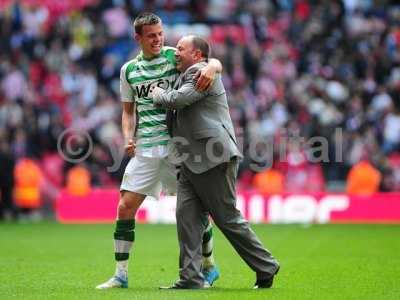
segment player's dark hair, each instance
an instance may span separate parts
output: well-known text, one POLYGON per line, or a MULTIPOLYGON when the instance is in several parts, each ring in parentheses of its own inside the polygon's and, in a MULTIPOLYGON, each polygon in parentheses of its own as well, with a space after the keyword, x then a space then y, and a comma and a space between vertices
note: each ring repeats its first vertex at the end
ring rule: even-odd
POLYGON ((139 14, 135 19, 133 25, 134 23, 134 27, 135 33, 139 34, 143 34, 142 33, 143 26, 148 25, 154 25, 160 23, 161 23, 161 18, 156 15, 152 13, 146 12, 139 14))
POLYGON ((192 39, 192 44, 194 49, 196 49, 200 50, 201 53, 203 58, 208 59, 210 56, 210 46, 208 42, 204 39, 200 37, 196 36, 193 36, 192 39))

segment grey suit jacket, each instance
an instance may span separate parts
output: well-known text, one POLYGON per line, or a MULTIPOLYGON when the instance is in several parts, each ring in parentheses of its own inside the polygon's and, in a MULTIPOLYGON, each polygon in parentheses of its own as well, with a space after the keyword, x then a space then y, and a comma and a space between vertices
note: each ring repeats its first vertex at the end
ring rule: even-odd
POLYGON ((243 157, 238 148, 232 122, 230 117, 226 94, 221 78, 220 74, 217 75, 211 87, 206 92, 199 92, 195 90, 195 81, 193 77, 195 73, 207 64, 204 62, 200 62, 188 68, 176 81, 174 90, 165 91, 157 95, 153 95, 154 106, 176 110, 176 117, 173 119, 171 131, 173 136, 173 142, 176 149, 179 154, 180 161, 186 165, 193 173, 200 174, 224 162, 228 162, 233 157, 243 157))

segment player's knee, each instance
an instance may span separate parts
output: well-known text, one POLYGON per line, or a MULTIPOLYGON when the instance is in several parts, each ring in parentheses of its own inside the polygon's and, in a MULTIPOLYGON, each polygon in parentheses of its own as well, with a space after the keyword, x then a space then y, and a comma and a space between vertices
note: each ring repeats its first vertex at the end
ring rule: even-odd
POLYGON ((118 211, 122 213, 136 213, 137 209, 139 208, 145 197, 141 195, 129 193, 122 193, 119 202, 118 207, 118 211))
POLYGON ((125 213, 129 211, 129 207, 126 202, 125 202, 121 200, 120 199, 118 206, 118 213, 125 213))

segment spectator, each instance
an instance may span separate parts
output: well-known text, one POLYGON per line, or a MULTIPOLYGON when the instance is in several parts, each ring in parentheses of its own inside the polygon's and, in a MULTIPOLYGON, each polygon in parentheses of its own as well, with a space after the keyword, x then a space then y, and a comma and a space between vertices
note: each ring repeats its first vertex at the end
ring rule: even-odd
POLYGON ((385 154, 389 154, 395 151, 400 151, 400 109, 396 109, 391 112, 384 118, 383 141, 383 151, 385 154))
POLYGON ((284 190, 284 178, 282 174, 277 170, 271 169, 266 170, 258 173, 254 176, 253 181, 253 185, 257 191, 264 195, 281 194, 284 190))
POLYGON ((90 174, 89 172, 85 167, 81 166, 75 166, 68 171, 66 177, 67 177, 66 184, 66 188, 68 192, 72 195, 77 196, 85 196, 90 193, 91 187, 90 188, 91 182, 90 174))
POLYGON ((5 97, 11 101, 15 101, 18 99, 22 99, 26 96, 27 84, 26 79, 24 75, 15 65, 11 65, 9 71, 8 69, 7 74, 2 81, 1 86, 4 93, 5 97))
POLYGON ((1 168, 0 177, 0 220, 5 219, 15 219, 17 216, 17 211, 14 205, 13 200, 13 195, 14 179, 13 175, 14 173, 15 161, 13 156, 10 150, 9 145, 6 139, 5 133, 0 132, 0 164, 1 168))
POLYGON ((347 181, 346 192, 351 195, 369 195, 378 192, 382 177, 379 171, 374 167, 366 160, 363 160, 353 166, 349 172, 347 181))
POLYGON ((14 173, 15 179, 15 186, 14 191, 15 203, 18 208, 21 209, 24 214, 30 214, 35 212, 40 207, 42 202, 41 198, 41 194, 40 190, 42 181, 42 173, 38 165, 35 161, 25 158, 18 161, 16 165, 14 173))
MULTIPOLYGON (((320 173, 322 166, 324 177, 320 182, 345 181, 349 170, 359 162, 365 147, 371 154, 369 158, 374 165, 387 165, 388 158, 400 152, 400 28, 400 9, 393 1, 376 3, 372 1, 350 0, 319 1, 265 0, 248 1, 234 0, 196 2, 187 0, 127 1, 70 1, 68 5, 57 5, 50 1, 21 1, 5 3, 0 12, 0 127, 8 131, 12 156, 17 161, 31 155, 40 161, 47 155, 57 155, 57 141, 63 130, 71 126, 89 132, 94 145, 94 151, 87 159, 87 166, 93 185, 117 184, 121 172, 107 173, 104 168, 111 165, 110 146, 118 148, 121 143, 119 124, 119 71, 121 64, 138 51, 130 37, 132 31, 131 20, 141 10, 155 10, 163 16, 170 43, 184 32, 198 33, 210 39, 214 56, 220 59, 224 66, 223 78, 229 97, 232 118, 239 137, 242 141, 245 158, 240 170, 245 182, 253 182, 260 187, 257 180, 251 178, 251 144, 257 139, 274 142, 274 149, 279 148, 281 136, 297 134, 307 140, 314 136, 324 137, 329 143, 329 161, 310 165, 304 148, 291 149, 287 156, 280 157, 290 163, 275 161, 274 165, 286 166, 280 170, 288 187, 303 191, 320 173), (335 162, 342 145, 345 163, 335 162), (335 135, 335 129, 342 129, 342 139, 335 135)), ((395 165, 389 170, 382 167, 382 188, 386 190, 395 189, 390 183, 397 177, 399 167, 395 165)), ((65 170, 74 167, 73 163, 63 162, 65 170)), ((266 149, 255 149, 261 153, 266 149)))

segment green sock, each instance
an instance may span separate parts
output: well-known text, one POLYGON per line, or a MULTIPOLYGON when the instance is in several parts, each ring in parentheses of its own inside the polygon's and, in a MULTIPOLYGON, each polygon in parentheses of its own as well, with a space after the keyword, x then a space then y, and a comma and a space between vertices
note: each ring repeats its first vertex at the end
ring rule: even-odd
POLYGON ((213 253, 213 240, 212 227, 211 222, 209 222, 205 232, 204 231, 202 243, 203 264, 203 268, 207 269, 215 265, 215 263, 213 253))
POLYGON ((116 275, 124 279, 128 278, 127 277, 128 265, 129 254, 134 242, 135 236, 135 230, 134 232, 135 225, 135 219, 131 220, 117 220, 114 235, 115 261, 116 259, 116 275))

